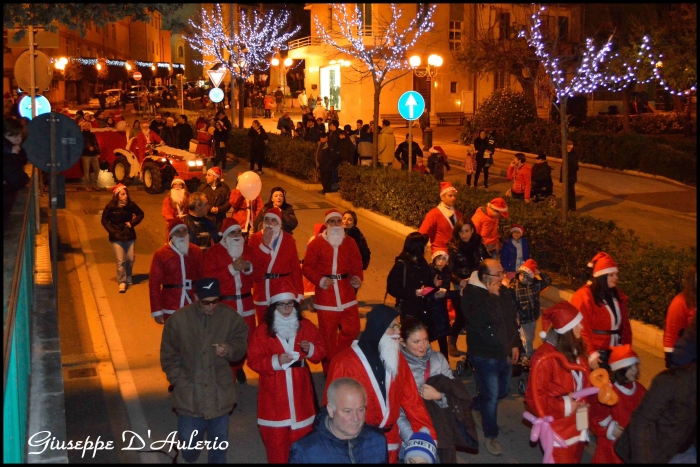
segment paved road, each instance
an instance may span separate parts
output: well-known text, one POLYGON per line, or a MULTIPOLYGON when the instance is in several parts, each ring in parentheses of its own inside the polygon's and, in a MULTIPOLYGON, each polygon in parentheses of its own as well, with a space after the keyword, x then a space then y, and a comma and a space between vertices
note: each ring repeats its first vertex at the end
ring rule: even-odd
MULTIPOLYGON (((68 187, 67 208, 59 213, 60 237, 63 248, 60 300, 64 362, 65 368, 97 368, 97 375, 67 380, 67 398, 72 396, 70 408, 67 403, 69 438, 78 439, 89 433, 101 434, 116 441, 118 449, 122 447, 121 432, 128 427, 146 439, 150 429, 150 441, 163 439, 176 428, 176 418, 169 403, 166 378, 160 368, 159 349, 162 329, 150 316, 148 297, 148 273, 152 254, 162 245, 164 223, 160 213, 163 195, 149 195, 142 191, 132 191, 132 198, 146 213, 144 221, 137 227, 136 260, 134 271, 135 285, 125 294, 119 294, 112 250, 100 221, 101 210, 110 198, 110 193, 75 191, 68 187), (107 344, 111 353, 111 360, 99 357, 107 344), (122 395, 123 404, 113 403, 117 395, 122 395), (102 326, 94 326, 95 319, 101 320, 102 326)), ((499 458, 491 457, 483 447, 478 455, 459 453, 460 462, 505 463, 542 461, 540 449, 528 441, 529 430, 522 421, 523 399, 516 391, 517 378, 513 378, 511 394, 500 405, 499 423, 502 427, 501 442, 506 454, 499 458)), ((230 429, 229 462, 266 462, 266 457, 256 424, 257 375, 246 368, 248 384, 236 384, 238 404, 233 414, 230 429)), ((359 295, 362 316, 384 297, 386 276, 403 243, 403 237, 360 218, 358 225, 365 235, 372 251, 372 259, 359 295)), ((322 222, 323 214, 331 205, 321 195, 286 185, 289 202, 295 205, 299 224, 295 236, 300 254, 311 235, 313 222, 322 222)), ((660 367, 659 359, 650 354, 641 354, 643 381, 646 385, 660 367)), ((100 453, 95 461, 110 462, 133 460, 134 452, 108 452, 100 453)), ((271 187, 284 184, 269 175, 263 175, 262 197, 266 199, 271 187)), ((141 462, 168 462, 168 458, 162 453, 140 454, 141 462)), ((319 396, 325 382, 319 366, 311 366, 319 396)), ((240 167, 232 167, 225 179, 231 184, 240 167)), ((584 454, 584 461, 590 461, 595 444, 593 440, 584 454)), ((465 383, 474 395, 477 391, 472 377, 466 377, 465 383)), ((461 335, 458 348, 465 349, 465 338, 461 335)), ((76 454, 70 460, 88 462, 76 454)), ((307 317, 316 322, 316 315, 306 312, 307 317)), ((453 369, 458 359, 451 358, 453 369)))

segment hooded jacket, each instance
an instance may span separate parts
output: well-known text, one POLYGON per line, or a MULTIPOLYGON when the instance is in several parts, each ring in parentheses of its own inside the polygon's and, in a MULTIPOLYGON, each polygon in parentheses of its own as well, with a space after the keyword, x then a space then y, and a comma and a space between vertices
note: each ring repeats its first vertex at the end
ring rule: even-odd
POLYGON ((399 318, 399 314, 395 309, 385 305, 376 305, 367 316, 367 320, 365 329, 358 341, 358 345, 365 355, 370 365, 380 387, 383 397, 386 398, 385 373, 385 368, 379 354, 379 342, 394 319, 399 318))
POLYGON ((387 126, 382 128, 378 137, 378 159, 381 164, 392 164, 395 158, 394 156, 396 144, 393 127, 387 126))
POLYGON ((135 226, 139 224, 144 218, 144 213, 136 203, 130 200, 127 203, 124 207, 119 207, 117 199, 112 199, 105 207, 102 214, 101 222, 103 226, 109 234, 109 242, 125 242, 134 241, 136 238, 135 226), (131 227, 125 225, 126 221, 130 223, 131 227))
POLYGON ((512 298, 507 287, 501 285, 499 295, 493 295, 479 279, 476 270, 470 276, 464 295, 461 300, 461 309, 464 314, 470 355, 486 358, 510 358, 512 348, 518 347, 519 337, 516 324, 517 314, 512 298))

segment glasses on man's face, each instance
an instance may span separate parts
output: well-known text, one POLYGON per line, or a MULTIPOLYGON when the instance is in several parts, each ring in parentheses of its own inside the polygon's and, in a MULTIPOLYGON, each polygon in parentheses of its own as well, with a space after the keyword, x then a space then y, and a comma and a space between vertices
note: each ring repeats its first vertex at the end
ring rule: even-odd
POLYGON ((504 275, 504 271, 499 271, 495 274, 487 274, 487 275, 495 277, 503 277, 504 275))
POLYGON ((220 301, 220 299, 216 298, 217 299, 207 300, 200 300, 200 303, 203 305, 208 306, 212 306, 218 304, 220 301))
POLYGON ((399 323, 395 323, 397 324, 390 325, 389 328, 390 329, 397 330, 395 331, 400 331, 401 327, 401 324, 399 323))
POLYGON ((290 301, 286 302, 279 302, 276 304, 277 308, 289 308, 294 307, 295 302, 293 301, 290 301))

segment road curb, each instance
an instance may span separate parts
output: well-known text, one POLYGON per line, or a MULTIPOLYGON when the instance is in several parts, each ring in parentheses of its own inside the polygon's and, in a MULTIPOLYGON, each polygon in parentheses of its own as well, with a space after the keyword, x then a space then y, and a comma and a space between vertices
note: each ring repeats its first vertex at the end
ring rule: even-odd
POLYGON ((299 180, 291 176, 282 173, 274 169, 269 168, 265 167, 265 172, 270 174, 283 181, 291 185, 302 189, 306 191, 322 190, 323 188, 322 184, 318 183, 307 183, 299 180))
POLYGON ((353 210, 359 217, 379 225, 389 230, 404 236, 416 231, 415 229, 393 220, 387 216, 380 214, 364 208, 355 207, 351 202, 344 200, 338 193, 328 193, 324 196, 334 204, 341 206, 349 210, 353 210))

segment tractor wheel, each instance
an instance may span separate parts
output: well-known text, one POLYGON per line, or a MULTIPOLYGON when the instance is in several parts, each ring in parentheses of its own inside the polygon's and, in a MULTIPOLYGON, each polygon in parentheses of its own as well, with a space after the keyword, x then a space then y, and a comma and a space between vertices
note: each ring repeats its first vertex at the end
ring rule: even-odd
POLYGON ((115 182, 123 184, 127 186, 131 184, 133 178, 130 176, 131 166, 126 157, 122 156, 118 156, 115 160, 113 168, 113 174, 115 182))
POLYGON ((557 199, 554 195, 547 197, 545 200, 545 205, 551 208, 557 208, 557 199))
POLYGON ((143 171, 143 180, 146 192, 150 194, 158 194, 163 192, 162 175, 160 171, 154 163, 148 162, 144 164, 143 171))

